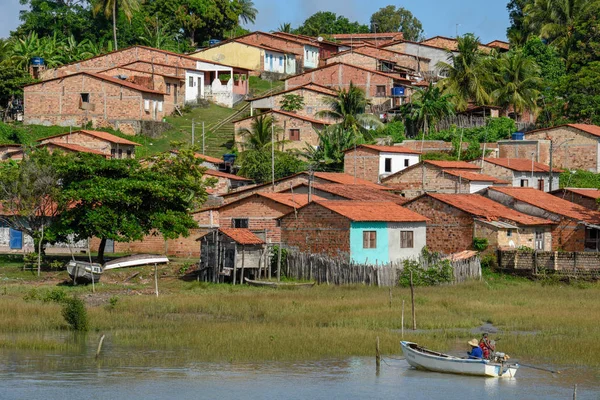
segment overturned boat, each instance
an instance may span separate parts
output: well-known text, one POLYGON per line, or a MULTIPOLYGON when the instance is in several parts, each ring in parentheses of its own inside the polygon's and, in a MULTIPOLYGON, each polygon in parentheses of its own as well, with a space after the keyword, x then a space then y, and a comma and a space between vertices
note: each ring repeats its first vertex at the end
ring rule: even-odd
POLYGON ((518 364, 510 364, 500 361, 496 362, 490 360, 461 358, 429 350, 419 346, 415 343, 402 341, 401 346, 405 357, 408 363, 415 368, 423 370, 445 373, 491 377, 514 377, 519 367, 518 364))
POLYGON ((95 283, 99 281, 101 277, 103 272, 103 268, 101 264, 85 262, 83 261, 72 260, 67 263, 67 271, 69 275, 75 284, 84 284, 95 283))
POLYGON ((131 267, 149 265, 169 263, 169 260, 166 256, 149 254, 140 254, 138 255, 134 255, 118 258, 105 263, 103 268, 105 271, 113 269, 131 267))

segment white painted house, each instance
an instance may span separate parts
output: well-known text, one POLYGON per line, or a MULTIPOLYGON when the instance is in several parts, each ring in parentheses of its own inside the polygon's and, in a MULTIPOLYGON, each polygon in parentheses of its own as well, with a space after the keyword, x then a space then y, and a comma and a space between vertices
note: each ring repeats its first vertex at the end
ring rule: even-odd
MULTIPOLYGON (((511 182, 513 187, 529 187, 548 192, 559 187, 559 178, 562 170, 553 167, 552 178, 552 190, 550 187, 550 169, 548 165, 536 162, 532 159, 514 158, 486 158, 483 163, 481 172, 488 175, 511 182)), ((473 163, 480 163, 482 160, 478 160, 473 163)))
POLYGON ((360 145, 355 148, 347 149, 345 153, 344 164, 344 172, 377 183, 382 179, 405 169, 418 163, 420 158, 421 153, 415 150, 400 146, 360 145))
POLYGON ((197 101, 199 98, 208 100, 223 106, 231 108, 240 101, 244 99, 248 92, 248 80, 240 78, 244 75, 247 79, 247 70, 241 70, 236 67, 204 61, 197 61, 195 70, 191 69, 187 69, 185 75, 185 103, 197 101), (224 76, 228 77, 226 83, 222 80, 224 76))

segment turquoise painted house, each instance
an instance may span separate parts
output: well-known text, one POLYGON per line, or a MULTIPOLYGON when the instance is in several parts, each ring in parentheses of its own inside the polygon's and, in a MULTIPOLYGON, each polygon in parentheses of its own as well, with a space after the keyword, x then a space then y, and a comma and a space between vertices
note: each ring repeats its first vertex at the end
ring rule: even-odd
POLYGON ((426 244, 426 226, 427 218, 392 202, 344 201, 329 201, 312 202, 290 214, 280 218, 282 242, 306 252, 327 254, 334 257, 339 256, 348 257, 354 262, 364 264, 384 264, 418 256, 426 244))

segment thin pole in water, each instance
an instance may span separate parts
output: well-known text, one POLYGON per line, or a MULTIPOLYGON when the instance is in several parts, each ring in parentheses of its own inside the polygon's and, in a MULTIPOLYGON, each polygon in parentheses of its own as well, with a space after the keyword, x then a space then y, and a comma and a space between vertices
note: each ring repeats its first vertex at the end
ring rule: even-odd
POLYGON ((158 286, 158 278, 157 267, 157 263, 155 263, 154 267, 155 278, 155 292, 157 299, 159 295, 158 286))
POLYGON ((403 340, 404 330, 404 306, 405 302, 406 301, 402 300, 402 305, 401 322, 401 337, 403 340))
POLYGON ((380 348, 380 343, 379 336, 377 336, 376 341, 376 367, 379 371, 381 361, 380 348))
POLYGON ((98 359, 99 356, 102 348, 103 342, 105 338, 105 335, 103 334, 100 339, 99 342, 97 349, 95 358, 98 359))

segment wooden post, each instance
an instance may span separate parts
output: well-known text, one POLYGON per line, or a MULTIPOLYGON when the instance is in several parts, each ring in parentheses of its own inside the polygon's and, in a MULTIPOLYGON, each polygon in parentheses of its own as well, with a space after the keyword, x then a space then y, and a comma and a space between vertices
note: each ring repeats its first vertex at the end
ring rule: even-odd
POLYGON ((389 307, 391 310, 392 306, 392 298, 393 300, 392 293, 392 289, 393 288, 389 287, 389 307))
POLYGON ((241 272, 240 283, 243 284, 244 282, 244 276, 245 270, 244 272, 245 264, 245 245, 242 245, 242 259, 241 272))
POLYGON ((91 270, 92 284, 92 292, 95 293, 95 282, 91 255, 89 237, 87 240, 87 248, 90 266, 91 270))
POLYGON ((380 343, 379 336, 377 336, 376 343, 376 366, 378 370, 380 367, 381 360, 380 349, 380 343))
POLYGON ((233 283, 234 287, 236 285, 237 273, 237 248, 238 244, 236 242, 235 244, 234 250, 233 269, 233 283))
POLYGON ((577 398, 577 384, 574 385, 573 396, 573 400, 576 400, 577 398))
POLYGON ((159 296, 158 285, 158 275, 157 264, 156 262, 154 267, 155 279, 155 292, 157 298, 159 296))
POLYGON ((103 334, 100 339, 99 342, 96 353, 95 357, 97 360, 99 356, 102 348, 103 342, 105 338, 105 335, 103 334))
POLYGON ((401 337, 403 340, 404 330, 404 306, 405 302, 403 298, 402 302, 402 306, 401 321, 401 337))
POLYGON ((413 275, 413 274, 412 270, 411 272, 410 270, 410 289, 411 293, 412 313, 412 330, 416 330, 415 308, 414 295, 413 275))
POLYGON ((277 263, 277 281, 280 282, 281 280, 281 259, 282 255, 281 242, 280 240, 278 248, 277 263))

